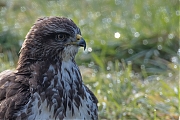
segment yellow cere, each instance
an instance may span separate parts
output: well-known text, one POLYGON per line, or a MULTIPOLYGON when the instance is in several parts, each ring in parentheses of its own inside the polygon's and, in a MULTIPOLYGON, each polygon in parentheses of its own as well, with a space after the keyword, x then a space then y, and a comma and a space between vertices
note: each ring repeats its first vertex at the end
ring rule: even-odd
POLYGON ((77 40, 79 40, 83 37, 81 35, 77 34, 76 38, 77 36, 77 40))

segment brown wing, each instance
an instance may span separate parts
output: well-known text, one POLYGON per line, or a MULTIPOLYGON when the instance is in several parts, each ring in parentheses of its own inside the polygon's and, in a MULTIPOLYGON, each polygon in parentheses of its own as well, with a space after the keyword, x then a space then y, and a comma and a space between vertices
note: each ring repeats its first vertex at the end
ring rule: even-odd
MULTIPOLYGON (((29 86, 21 82, 25 77, 19 76, 21 75, 17 75, 13 72, 8 70, 1 73, 0 74, 0 120, 3 119, 12 119, 16 118, 16 115, 19 110, 27 103, 30 96, 29 87, 29 86)), ((25 82, 25 79, 24 80, 25 82)))

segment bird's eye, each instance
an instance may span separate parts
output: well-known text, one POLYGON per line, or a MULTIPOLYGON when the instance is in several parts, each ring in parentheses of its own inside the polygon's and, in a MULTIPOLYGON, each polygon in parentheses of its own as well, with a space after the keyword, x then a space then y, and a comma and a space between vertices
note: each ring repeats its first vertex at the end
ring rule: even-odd
POLYGON ((64 40, 69 36, 67 34, 61 33, 62 34, 58 34, 56 37, 57 40, 64 40))

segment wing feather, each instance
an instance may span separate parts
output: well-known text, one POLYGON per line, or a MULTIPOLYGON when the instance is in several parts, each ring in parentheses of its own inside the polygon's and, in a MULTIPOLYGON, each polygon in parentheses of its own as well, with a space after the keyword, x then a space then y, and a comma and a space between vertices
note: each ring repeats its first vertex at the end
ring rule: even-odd
POLYGON ((0 119, 12 119, 16 117, 16 113, 27 103, 30 96, 29 87, 18 80, 18 75, 16 75, 13 71, 7 70, 1 73, 0 74, 0 119))

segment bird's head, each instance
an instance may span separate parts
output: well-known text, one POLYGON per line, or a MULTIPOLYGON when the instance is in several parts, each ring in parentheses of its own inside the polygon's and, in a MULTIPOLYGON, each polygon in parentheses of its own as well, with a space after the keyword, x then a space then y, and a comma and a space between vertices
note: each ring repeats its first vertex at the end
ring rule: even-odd
POLYGON ((28 33, 26 37, 26 39, 23 44, 20 53, 20 58, 23 57, 29 57, 30 60, 42 60, 49 59, 53 60, 58 58, 59 59, 66 60, 74 58, 77 52, 79 47, 84 47, 85 50, 86 46, 86 43, 81 34, 80 30, 73 21, 67 18, 61 17, 46 17, 42 18, 39 18, 32 27, 28 33))

